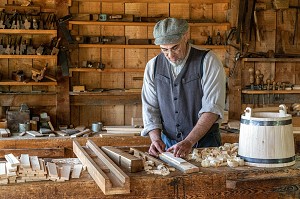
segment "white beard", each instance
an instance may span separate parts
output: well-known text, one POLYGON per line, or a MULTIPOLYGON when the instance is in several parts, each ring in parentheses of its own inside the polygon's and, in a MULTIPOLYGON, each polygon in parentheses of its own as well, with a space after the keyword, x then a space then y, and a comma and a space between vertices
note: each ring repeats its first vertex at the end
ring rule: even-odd
POLYGON ((180 66, 182 64, 183 60, 181 59, 180 59, 175 62, 173 62, 169 60, 170 64, 175 67, 180 66))

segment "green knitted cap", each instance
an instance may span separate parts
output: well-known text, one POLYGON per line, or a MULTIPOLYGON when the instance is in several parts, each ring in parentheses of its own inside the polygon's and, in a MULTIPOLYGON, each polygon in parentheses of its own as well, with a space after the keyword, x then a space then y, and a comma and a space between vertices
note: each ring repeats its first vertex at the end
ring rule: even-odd
POLYGON ((154 43, 157 45, 174 44, 178 43, 182 37, 188 30, 189 25, 188 24, 186 20, 182 19, 171 18, 167 18, 160 21, 154 26, 153 35, 155 39, 154 43))

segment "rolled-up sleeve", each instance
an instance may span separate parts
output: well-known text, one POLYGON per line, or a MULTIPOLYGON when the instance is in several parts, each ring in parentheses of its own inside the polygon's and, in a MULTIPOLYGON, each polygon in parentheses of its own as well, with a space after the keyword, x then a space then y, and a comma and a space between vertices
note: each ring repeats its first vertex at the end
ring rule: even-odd
POLYGON ((141 97, 142 99, 142 111, 144 127, 143 131, 141 133, 142 136, 147 136, 150 131, 156 129, 162 129, 161 118, 161 116, 158 102, 156 92, 154 80, 154 75, 155 61, 156 57, 154 57, 147 63, 144 74, 143 84, 141 97))
POLYGON ((225 102, 226 88, 226 78, 224 69, 222 64, 220 60, 214 52, 210 51, 209 51, 207 55, 205 56, 203 64, 203 68, 202 87, 203 91, 202 106, 201 110, 199 112, 198 116, 200 117, 202 113, 209 112, 219 115, 219 119, 218 122, 220 122, 224 115, 225 102))

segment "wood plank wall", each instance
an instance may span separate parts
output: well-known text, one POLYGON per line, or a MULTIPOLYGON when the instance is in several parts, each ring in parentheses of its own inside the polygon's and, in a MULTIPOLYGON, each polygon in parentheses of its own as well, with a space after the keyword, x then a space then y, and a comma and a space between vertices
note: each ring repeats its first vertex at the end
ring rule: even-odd
MULTIPOLYGON (((248 68, 259 69, 264 76, 264 82, 268 79, 275 80, 275 82, 288 82, 299 85, 300 83, 300 61, 295 62, 291 59, 287 59, 287 61, 276 62, 272 61, 264 61, 244 62, 243 64, 242 59, 236 65, 233 75, 229 79, 229 118, 239 120, 241 115, 247 106, 254 108, 271 107, 277 106, 281 103, 285 103, 289 108, 294 103, 299 103, 299 94, 294 94, 284 95, 284 100, 267 103, 267 98, 265 97, 265 103, 262 103, 262 95, 260 96, 261 102, 260 104, 244 103, 242 101, 245 96, 241 96, 241 91, 245 86, 250 84, 248 68)), ((258 26, 261 36, 261 41, 258 41, 255 35, 255 28, 252 32, 248 48, 248 52, 261 52, 265 53, 270 50, 280 54, 300 54, 300 35, 299 31, 295 31, 296 17, 296 9, 282 9, 278 10, 274 9, 273 1, 269 0, 261 0, 257 3, 265 5, 265 10, 257 10, 258 26), (293 40, 295 34, 295 40, 293 40)), ((239 0, 231 0, 231 10, 230 21, 232 25, 237 24, 238 8, 239 0)), ((238 51, 234 51, 233 47, 231 50, 230 62, 229 66, 231 71, 233 71, 234 63, 233 58, 238 51)), ((289 6, 299 6, 297 0, 289 0, 289 6)), ((300 24, 299 19, 297 25, 299 29, 300 24)), ((245 45, 242 47, 246 48, 245 45)))
MULTIPOLYGON (((222 23, 227 22, 227 14, 229 6, 229 1, 192 1, 192 3, 185 1, 128 1, 133 3, 128 3, 125 1, 103 2, 73 1, 70 10, 70 14, 77 15, 79 20, 86 20, 85 14, 97 14, 101 13, 110 14, 132 14, 137 16, 150 17, 161 15, 168 17, 178 17, 188 19, 203 19, 201 18, 213 19, 217 22, 222 23)), ((120 101, 114 92, 110 103, 101 97, 97 96, 70 96, 71 110, 71 123, 75 125, 83 124, 88 125, 95 121, 102 121, 104 125, 130 125, 132 117, 142 117, 141 105, 141 101, 135 98, 132 100, 126 100, 129 96, 121 97, 120 101), (86 104, 79 104, 79 97, 82 102, 86 101, 86 104)), ((144 69, 147 61, 159 53, 160 49, 134 48, 80 48, 71 52, 72 63, 73 67, 80 66, 83 60, 102 61, 105 65, 105 69, 121 69, 125 68, 136 69, 144 69)), ((111 73, 105 72, 101 73, 81 72, 73 72, 70 82, 70 89, 75 85, 85 85, 86 89, 104 88, 109 89, 141 89, 142 83, 143 72, 123 72, 111 73)), ((153 26, 122 26, 79 25, 73 25, 70 33, 81 35, 126 36, 126 39, 152 39, 153 26)), ((196 26, 190 27, 190 38, 195 40, 195 44, 203 45, 209 34, 213 36, 219 31, 224 36, 229 27, 223 24, 218 25, 196 26)), ((214 50, 221 58, 225 66, 226 48, 216 48, 214 50)), ((140 97, 140 92, 134 92, 128 96, 134 95, 140 97)))

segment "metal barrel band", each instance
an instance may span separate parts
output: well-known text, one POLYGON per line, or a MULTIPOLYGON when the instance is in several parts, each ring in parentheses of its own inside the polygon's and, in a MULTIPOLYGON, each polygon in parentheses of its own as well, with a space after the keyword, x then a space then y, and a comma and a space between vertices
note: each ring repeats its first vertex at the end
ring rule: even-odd
POLYGON ((292 119, 277 121, 261 121, 255 120, 241 119, 241 124, 257 126, 280 126, 292 124, 292 119))
POLYGON ((271 164, 273 164, 288 163, 296 160, 295 156, 290 157, 286 158, 274 159, 267 159, 251 158, 242 156, 238 156, 240 157, 246 161, 246 162, 253 163, 271 164))

